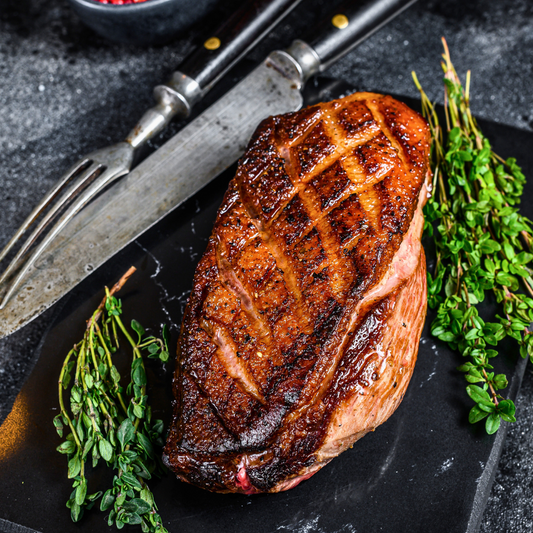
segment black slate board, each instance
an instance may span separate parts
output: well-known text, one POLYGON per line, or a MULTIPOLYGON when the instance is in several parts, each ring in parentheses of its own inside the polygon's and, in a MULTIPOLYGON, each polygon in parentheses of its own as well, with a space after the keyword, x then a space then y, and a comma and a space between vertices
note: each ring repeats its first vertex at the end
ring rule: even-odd
MULTIPOLYGON (((421 340, 418 362, 405 399, 392 418, 306 482, 288 492, 274 495, 245 496, 212 494, 179 482, 170 475, 152 484, 164 521, 171 533, 252 531, 259 533, 287 532, 364 533, 383 531, 406 532, 475 532, 488 495, 506 431, 505 425, 494 437, 468 424, 463 380, 456 370, 461 358, 428 335, 427 324, 421 340)), ((115 257, 74 290, 69 299, 58 306, 57 318, 41 344, 39 361, 21 391, 12 412, 0 428, 0 530, 12 532, 37 531, 53 533, 58 531, 109 532, 102 512, 89 512, 80 524, 73 525, 64 504, 71 490, 66 475, 66 460, 54 450, 60 441, 50 421, 57 412, 57 378, 64 355, 81 336, 85 321, 102 297, 101 286, 112 283, 133 263, 139 270, 122 292, 128 322, 133 317, 156 332, 162 322, 170 325, 174 346, 196 263, 205 247, 217 209, 234 169, 230 170, 115 257)), ((533 171, 533 134, 491 123, 482 123, 482 127, 500 155, 517 157, 527 175, 533 171)), ((151 364, 152 403, 158 415, 169 421, 171 362, 164 371, 151 364)), ((525 366, 510 345, 499 369, 512 377, 508 394, 515 398, 525 366)), ((307 90, 307 100, 330 99, 353 89, 331 80, 321 80, 307 90)), ((533 217, 532 186, 524 194, 524 214, 533 217)), ((95 476, 93 490, 100 480, 95 476)))

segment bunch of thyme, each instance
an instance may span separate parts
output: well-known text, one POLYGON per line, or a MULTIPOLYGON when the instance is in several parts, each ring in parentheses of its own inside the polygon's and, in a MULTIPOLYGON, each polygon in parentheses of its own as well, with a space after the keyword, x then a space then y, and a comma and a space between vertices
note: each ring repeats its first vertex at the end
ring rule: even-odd
POLYGON ((504 160, 493 152, 489 140, 484 137, 471 113, 469 100, 470 70, 467 74, 464 90, 452 63, 445 39, 442 67, 444 72, 446 131, 444 135, 434 107, 423 90, 414 72, 413 79, 421 94, 423 113, 429 123, 433 139, 432 151, 433 181, 432 195, 425 208, 425 236, 433 237, 436 248, 436 263, 433 275, 428 274, 428 304, 437 310, 437 315, 431 326, 431 333, 469 360, 459 367, 469 384, 465 390, 475 403, 469 414, 469 422, 474 423, 484 420, 487 433, 495 433, 503 420, 514 422, 515 406, 511 400, 503 398, 499 391, 507 387, 508 381, 504 374, 495 374, 491 360, 498 355, 498 345, 506 336, 518 341, 521 356, 533 358, 533 335, 527 330, 533 319, 533 271, 531 267, 533 235, 532 222, 519 213, 518 208, 526 179, 514 158, 504 160), (493 293, 500 309, 493 322, 485 321, 479 314, 477 305, 484 301, 488 291, 493 293), (527 293, 518 292, 521 286, 527 293))
POLYGON ((161 466, 154 450, 154 445, 162 446, 163 421, 152 419, 146 390, 147 382, 142 352, 147 352, 148 357, 156 358, 164 362, 168 360, 168 331, 163 327, 163 339, 145 336, 145 330, 133 319, 130 332, 120 318, 122 312, 121 303, 114 295, 124 284, 134 271, 133 266, 110 291, 106 288, 106 295, 88 322, 83 339, 70 350, 63 363, 58 383, 60 412, 53 420, 60 438, 66 425, 70 431, 65 440, 56 450, 68 456, 68 478, 73 479, 73 491, 67 503, 73 522, 80 520, 85 509, 90 509, 101 496, 100 510, 110 510, 107 523, 120 529, 126 524, 140 524, 143 532, 166 532, 152 494, 146 483, 153 475, 161 473, 161 466), (90 461, 94 469, 101 458, 115 472, 112 487, 102 494, 102 490, 88 495, 87 468, 90 461), (132 353, 131 380, 125 389, 121 384, 121 377, 113 361, 113 356, 119 347, 119 337, 124 338, 132 353), (65 406, 64 393, 71 384, 69 409, 65 406), (70 379, 74 370, 74 380, 70 379))

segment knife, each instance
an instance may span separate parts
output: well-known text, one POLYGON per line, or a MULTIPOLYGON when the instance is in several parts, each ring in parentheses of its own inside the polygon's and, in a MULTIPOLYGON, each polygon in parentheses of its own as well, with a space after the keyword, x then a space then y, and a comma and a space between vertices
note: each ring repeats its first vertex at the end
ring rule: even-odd
POLYGON ((287 50, 273 52, 245 78, 132 171, 121 181, 113 185, 74 218, 28 273, 25 283, 0 312, 0 338, 15 331, 43 312, 120 250, 205 186, 240 157, 259 122, 268 116, 299 110, 303 103, 302 88, 310 77, 325 70, 346 53, 417 0, 351 0, 338 7, 311 32, 312 38, 305 41, 296 39, 287 50))
POLYGON ((199 47, 183 61, 167 83, 155 87, 154 96, 157 104, 145 113, 123 141, 85 155, 63 174, 32 211, 0 253, 0 262, 20 244, 16 253, 0 276, 0 284, 9 279, 9 285, 0 302, 0 310, 17 289, 33 265, 43 254, 55 238, 77 213, 104 189, 128 173, 139 157, 148 140, 165 128, 175 116, 188 117, 191 109, 233 65, 302 0, 252 0, 245 3, 226 21, 215 30, 214 36, 206 40, 203 47, 199 47), (22 244, 21 238, 33 224, 33 230, 22 244), (42 235, 40 243, 31 248, 42 235), (51 231, 45 231, 56 221, 51 231))

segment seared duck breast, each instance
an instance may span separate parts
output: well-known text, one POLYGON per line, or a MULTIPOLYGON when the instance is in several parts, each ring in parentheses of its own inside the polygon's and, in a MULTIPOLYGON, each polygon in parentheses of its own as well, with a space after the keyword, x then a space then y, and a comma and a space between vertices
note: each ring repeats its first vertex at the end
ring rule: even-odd
POLYGON ((285 491, 307 478, 364 435, 385 421, 401 402, 413 371, 426 310, 426 270, 421 240, 430 140, 428 126, 420 115, 392 97, 369 93, 356 94, 262 121, 254 135, 223 200, 205 253, 197 266, 191 294, 182 325, 174 382, 174 414, 164 453, 165 463, 183 480, 212 491, 253 493, 285 491))

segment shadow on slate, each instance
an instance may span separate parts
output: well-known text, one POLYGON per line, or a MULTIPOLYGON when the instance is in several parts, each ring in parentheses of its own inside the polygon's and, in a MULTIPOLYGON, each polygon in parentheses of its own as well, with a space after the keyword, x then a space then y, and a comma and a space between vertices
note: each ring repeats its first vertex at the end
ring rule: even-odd
MULTIPOLYGON (((151 483, 164 522, 171 533, 254 531, 258 533, 288 532, 369 533, 382 531, 400 533, 476 532, 488 496, 507 428, 505 423, 495 436, 486 435, 482 427, 468 425, 469 401, 462 376, 455 369, 461 362, 460 356, 429 335, 430 315, 423 333, 416 368, 403 403, 387 422, 356 444, 307 481, 285 493, 253 496, 212 494, 178 481, 170 474, 151 483)), ((127 323, 134 317, 156 335, 164 322, 170 326, 174 350, 195 267, 205 248, 217 210, 236 167, 232 168, 99 269, 72 292, 40 346, 40 358, 16 400, 14 408, 0 429, 0 531, 24 533, 33 530, 49 533, 60 531, 99 532, 116 530, 107 526, 105 514, 95 509, 87 513, 79 524, 73 525, 65 505, 72 488, 66 477, 66 459, 54 450, 61 442, 51 422, 57 411, 57 381, 62 361, 71 346, 82 337, 85 321, 100 302, 105 284, 112 285, 132 263, 139 270, 121 291, 127 323)), ((481 126, 499 155, 516 157, 527 175, 533 174, 533 134, 483 121, 481 126)), ((148 364, 151 400, 155 417, 162 417, 167 425, 170 417, 172 361, 163 369, 151 360, 148 364)), ((516 346, 508 345, 497 370, 510 376, 509 397, 516 398, 526 361, 518 358, 516 346)), ((352 92, 354 88, 334 80, 322 79, 310 83, 305 95, 308 103, 330 99, 352 92)), ((107 488, 112 479, 100 469, 89 475, 89 492, 107 488)), ((523 213, 533 218, 532 185, 526 185, 523 213)), ((417 102, 406 100, 408 104, 416 108, 417 102)))

